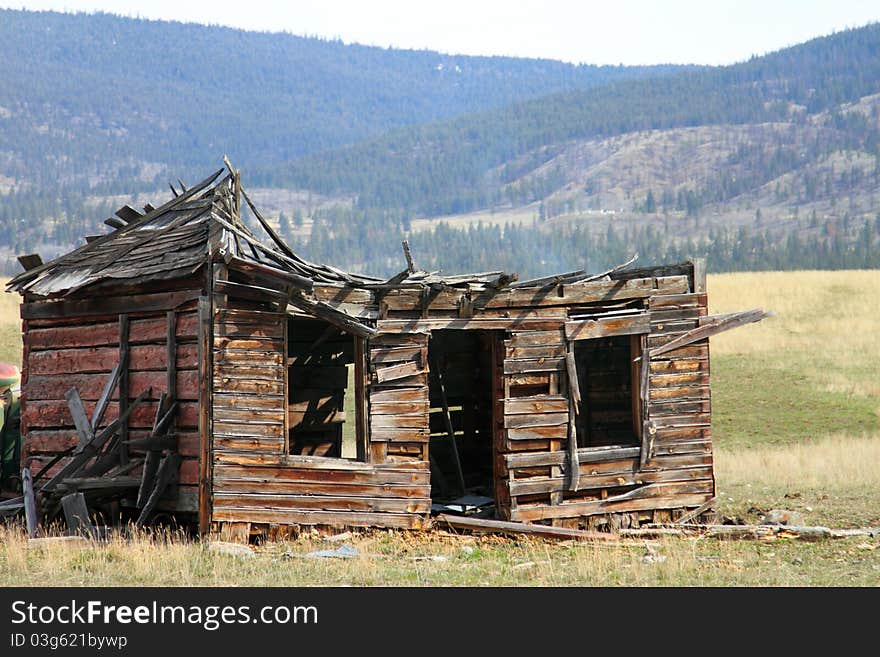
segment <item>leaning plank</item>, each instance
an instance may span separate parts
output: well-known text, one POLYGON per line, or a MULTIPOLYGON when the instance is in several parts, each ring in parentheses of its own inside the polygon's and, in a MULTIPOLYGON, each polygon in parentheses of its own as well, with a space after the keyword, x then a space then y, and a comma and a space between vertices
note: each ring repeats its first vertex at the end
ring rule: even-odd
POLYGON ((650 357, 653 358, 725 331, 750 323, 760 321, 771 314, 759 308, 720 316, 709 316, 701 319, 698 327, 690 330, 666 343, 650 350, 650 357))
MULTIPOLYGON (((120 360, 114 367, 102 393, 98 400, 94 410, 91 422, 91 427, 92 431, 98 428, 102 423, 111 395, 117 384, 124 364, 120 360)), ((77 398, 79 397, 77 392, 77 398)))
POLYGON ((678 519, 675 524, 684 524, 693 520, 706 511, 715 505, 718 498, 714 496, 703 504, 689 512, 688 512, 678 519))
POLYGON ((82 401, 76 388, 71 388, 65 395, 71 415, 79 437, 79 448, 81 449, 93 440, 94 436, 93 427, 87 415, 82 401))
POLYGON ((326 302, 311 300, 300 294, 293 294, 289 299, 288 309, 302 310, 328 322, 353 335, 363 338, 369 338, 375 335, 377 330, 338 310, 326 302))
POLYGON ((65 478, 72 476, 82 468, 84 464, 96 454, 110 437, 116 434, 120 427, 127 422, 128 417, 134 409, 138 407, 150 393, 150 388, 139 395, 123 413, 106 427, 99 432, 86 444, 79 448, 72 459, 47 482, 40 489, 49 491, 65 478))
POLYGON ((156 480, 152 490, 135 523, 137 527, 142 527, 153 510, 167 487, 174 479, 178 472, 180 466, 181 458, 179 454, 173 453, 164 457, 159 465, 156 475, 156 480))
POLYGON ((461 529, 517 535, 530 535, 551 538, 602 541, 613 541, 617 538, 611 534, 558 527, 547 526, 460 516, 453 516, 446 514, 437 515, 437 521, 455 529, 461 529))
POLYGON ((376 369, 376 382, 382 383, 420 374, 424 371, 419 363, 412 361, 407 362, 376 369))

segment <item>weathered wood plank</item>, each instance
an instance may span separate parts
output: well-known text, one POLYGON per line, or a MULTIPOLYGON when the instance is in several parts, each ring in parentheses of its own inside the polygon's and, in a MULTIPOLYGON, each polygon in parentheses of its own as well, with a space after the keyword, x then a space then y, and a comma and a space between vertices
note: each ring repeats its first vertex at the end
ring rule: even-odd
POLYGON ((646 333, 650 332, 651 326, 647 312, 638 315, 625 317, 613 317, 597 319, 590 319, 579 321, 568 321, 565 325, 565 332, 568 340, 580 340, 614 336, 646 333))
POLYGON ((376 368, 374 374, 376 382, 381 383, 398 380, 407 377, 416 376, 425 372, 420 362, 410 361, 394 365, 376 368))
POLYGON ((428 441, 429 437, 427 424, 413 428, 390 428, 373 426, 371 422, 371 427, 370 438, 372 442, 423 443, 428 441))
MULTIPOLYGON (((71 374, 62 375, 37 375, 29 376, 27 382, 22 388, 27 400, 56 400, 64 398, 64 393, 71 387, 76 387, 84 401, 94 401, 99 398, 106 381, 106 374, 71 374)), ((161 371, 144 372, 134 371, 130 375, 130 390, 137 391, 152 388, 151 399, 157 399, 161 392, 167 392, 165 372, 161 371)), ((178 370, 177 377, 178 398, 185 400, 196 400, 198 393, 198 370, 178 370)))
POLYGON ((536 395, 538 396, 503 399, 503 413, 506 415, 544 413, 559 413, 568 411, 568 398, 558 395, 536 395))
POLYGON ((254 494, 220 492, 215 489, 213 499, 215 514, 224 507, 236 508, 283 509, 298 511, 339 511, 385 513, 413 513, 424 514, 430 512, 431 498, 374 498, 354 496, 328 495, 308 495, 254 494))
MULTIPOLYGON (((712 480, 712 467, 694 467, 696 468, 640 471, 632 468, 623 471, 597 474, 586 474, 580 469, 579 483, 575 490, 611 489, 618 487, 658 483, 685 482, 699 480, 712 480)), ((567 482, 563 477, 551 478, 547 477, 517 480, 510 482, 510 493, 514 496, 537 494, 568 490, 567 482)))
POLYGON ((504 374, 518 374, 536 372, 550 372, 563 371, 565 368, 565 362, 564 357, 548 357, 542 358, 516 360, 504 360, 503 369, 504 374))
POLYGON ((491 318, 477 317, 469 319, 452 318, 434 319, 377 319, 377 333, 382 334, 395 334, 401 332, 421 332, 425 333, 435 330, 460 329, 483 330, 540 330, 557 329, 563 326, 565 319, 563 313, 556 317, 529 316, 527 311, 512 313, 510 318, 491 318))
MULTIPOLYGON (((58 400, 30 400, 25 406, 23 416, 29 427, 39 428, 54 427, 66 427, 75 426, 68 406, 65 402, 58 400)), ((157 402, 145 402, 129 416, 129 426, 133 428, 147 428, 151 426, 155 417, 157 402)), ((181 402, 178 407, 178 414, 177 418, 179 426, 196 426, 198 421, 198 404, 194 402, 181 402)), ((103 420, 99 426, 105 426, 118 417, 119 411, 118 403, 112 402, 107 405, 103 420)), ((93 417, 97 402, 83 402, 84 411, 89 417, 93 417)))
POLYGON ((609 497, 605 499, 579 502, 564 502, 558 505, 532 506, 520 505, 512 512, 512 516, 520 520, 532 521, 614 512, 622 512, 660 508, 677 508, 700 505, 715 493, 713 480, 697 480, 699 481, 648 484, 629 492, 609 497))
MULTIPOLYGON (((509 469, 540 466, 561 465, 567 461, 567 454, 563 452, 546 452, 542 453, 506 454, 504 458, 506 465, 509 469)), ((592 448, 579 448, 578 453, 579 464, 593 462, 612 461, 639 457, 640 447, 596 447, 592 448)))
MULTIPOLYGON (((23 337, 25 345, 33 351, 51 349, 56 350, 97 346, 106 346, 110 347, 118 345, 118 322, 108 322, 91 324, 84 318, 79 325, 44 328, 30 328, 23 337)), ((163 342, 165 338, 165 316, 160 318, 132 319, 130 323, 130 342, 131 346, 154 342, 163 342)), ((197 335, 197 317, 194 312, 179 313, 176 329, 178 341, 194 340, 197 335)))
POLYGON ((377 492, 387 487, 394 491, 398 485, 404 488, 415 487, 422 489, 430 485, 430 470, 415 468, 396 468, 389 466, 365 469, 342 469, 299 467, 291 465, 234 465, 223 462, 217 462, 214 472, 216 480, 228 482, 232 485, 239 481, 244 482, 256 481, 260 482, 296 485, 302 485, 305 490, 317 486, 351 485, 372 487, 377 491, 376 496, 382 496, 377 492))
POLYGON ((148 294, 140 294, 127 296, 103 297, 98 296, 86 299, 53 301, 37 301, 21 305, 21 319, 36 319, 62 317, 74 317, 94 315, 109 315, 129 313, 145 313, 172 310, 199 297, 200 290, 194 289, 148 294))
POLYGON ((718 333, 761 320, 769 315, 763 310, 759 308, 723 316, 703 318, 699 327, 689 330, 684 334, 662 345, 651 349, 651 355, 655 357, 693 343, 707 338, 718 333))
POLYGON ((393 403, 406 402, 410 402, 427 403, 428 397, 428 390, 426 386, 420 386, 418 387, 405 387, 390 389, 379 389, 372 386, 369 391, 369 396, 371 407, 375 404, 389 402, 393 403))
POLYGON ((521 429, 537 427, 555 427, 567 424, 569 420, 569 415, 567 409, 563 412, 549 412, 528 414, 504 415, 504 427, 508 429, 521 429))
POLYGON ((513 522, 440 514, 437 521, 456 529, 461 529, 517 535, 531 535, 569 540, 615 541, 616 537, 611 534, 560 527, 554 527, 542 525, 535 525, 513 522))
MULTIPOLYGON (((104 373, 112 371, 119 359, 119 350, 113 347, 92 347, 84 348, 35 351, 30 353, 28 362, 29 372, 35 375, 45 375, 75 373, 104 373)), ((158 345, 131 346, 130 353, 130 369, 142 371, 165 370, 167 363, 166 347, 158 345)), ((180 345, 178 352, 178 364, 180 369, 191 369, 197 367, 197 347, 193 344, 180 345)))
POLYGON ((330 512, 283 510, 252 508, 239 509, 224 507, 215 510, 213 517, 216 521, 242 521, 278 524, 325 525, 342 527, 357 526, 378 526, 392 528, 419 529, 427 525, 427 520, 418 514, 377 513, 359 512, 330 512))
POLYGON ((404 414, 382 415, 375 414, 370 417, 370 425, 372 429, 393 428, 416 428, 421 429, 428 426, 428 413, 424 410, 418 410, 417 412, 409 414, 404 414))
POLYGON ((222 470, 215 473, 214 491, 220 493, 246 494, 297 495, 330 495, 350 497, 383 498, 395 499, 430 498, 430 487, 426 485, 399 485, 363 483, 311 482, 284 480, 277 480, 265 477, 253 477, 232 479, 222 476, 222 470))
POLYGON ((561 440, 567 440, 568 434, 568 418, 566 414, 565 422, 563 423, 550 426, 538 426, 518 428, 510 428, 506 429, 506 438, 511 441, 532 440, 548 440, 552 439, 561 440))

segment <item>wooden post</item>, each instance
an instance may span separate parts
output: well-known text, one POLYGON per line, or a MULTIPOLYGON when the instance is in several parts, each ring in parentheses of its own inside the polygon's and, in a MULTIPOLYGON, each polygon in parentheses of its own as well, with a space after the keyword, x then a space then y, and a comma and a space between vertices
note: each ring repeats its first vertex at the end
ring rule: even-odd
MULTIPOLYGON (((119 314, 119 362, 121 368, 119 378, 119 417, 123 416, 128 407, 129 401, 129 333, 130 323, 128 314, 119 314)), ((128 422, 120 424, 119 431, 120 445, 119 449, 120 463, 124 466, 128 461, 128 422)))
POLYGON ((199 456, 199 533, 205 535, 210 531, 211 503, 211 442, 212 438, 211 417, 211 390, 213 381, 212 358, 212 327, 211 299, 207 296, 198 299, 198 349, 199 371, 199 439, 200 443, 199 456))
POLYGON ((27 464, 22 471, 22 483, 26 525, 29 538, 34 538, 37 533, 39 525, 32 479, 32 474, 27 464))
POLYGON ((368 433, 368 417, 367 392, 365 367, 366 363, 367 341, 362 338, 354 337, 354 378, 356 455, 358 461, 366 461, 367 457, 368 433))
POLYGON ((576 491, 579 483, 579 462, 577 440, 577 418, 580 412, 581 395, 577 375, 576 365, 573 348, 569 343, 565 357, 568 380, 569 403, 571 408, 568 425, 569 429, 568 444, 569 468, 569 482, 568 487, 570 491, 576 491))

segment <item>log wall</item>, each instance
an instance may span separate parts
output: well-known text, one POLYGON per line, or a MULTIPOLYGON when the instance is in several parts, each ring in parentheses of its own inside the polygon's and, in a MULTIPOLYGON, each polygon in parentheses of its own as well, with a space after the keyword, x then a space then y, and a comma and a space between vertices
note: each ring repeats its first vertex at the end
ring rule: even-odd
MULTIPOLYGON (((430 509, 430 475, 426 460, 427 389, 425 372, 409 373, 409 368, 420 368, 427 336, 397 337, 371 344, 364 358, 368 368, 355 367, 356 389, 365 395, 374 410, 360 432, 370 432, 360 460, 303 454, 296 442, 305 422, 311 433, 326 433, 338 420, 347 379, 345 363, 357 358, 357 342, 333 334, 312 348, 323 332, 307 320, 293 319, 291 332, 286 336, 287 316, 225 295, 215 296, 214 333, 213 428, 212 432, 211 521, 218 522, 417 528, 423 526, 430 509), (424 417, 424 427, 408 429, 408 417, 424 417), (287 427, 294 442, 284 440, 287 427)), ((345 418, 358 424, 362 418, 345 418)))
MULTIPOLYGON (((111 298, 77 300, 75 308, 93 314, 51 316, 58 304, 31 302, 23 306, 23 314, 34 318, 23 320, 22 408, 23 461, 29 458, 34 474, 55 456, 80 442, 64 394, 71 388, 77 389, 90 416, 111 372, 120 359, 120 323, 118 314, 96 314, 102 306, 124 305, 120 298, 111 298)), ((152 394, 128 418, 128 439, 146 438, 155 419, 159 396, 168 389, 167 311, 175 306, 176 334, 176 381, 178 406, 175 417, 179 452, 182 456, 176 497, 162 501, 163 509, 194 513, 198 507, 199 420, 198 415, 198 320, 195 300, 178 305, 179 298, 195 298, 199 290, 167 293, 165 309, 159 301, 160 294, 151 295, 153 311, 139 313, 137 301, 128 300, 130 322, 128 339, 130 347, 128 378, 129 400, 133 399, 148 387, 152 394)), ((119 390, 117 386, 101 425, 106 426, 119 415, 119 390)), ((62 467, 68 459, 63 459, 47 472, 50 477, 62 467)))
MULTIPOLYGON (((647 397, 634 412, 641 414, 644 430, 640 445, 625 444, 582 447, 577 450, 578 476, 573 490, 570 476, 571 458, 567 448, 572 431, 567 424, 571 407, 567 375, 556 362, 564 339, 551 332, 513 332, 506 342, 504 427, 497 443, 505 451, 501 471, 506 477, 505 497, 510 519, 526 521, 549 521, 607 514, 628 514, 666 509, 694 508, 713 498, 715 490, 711 439, 708 344, 706 339, 647 360, 647 397), (532 356, 545 372, 532 365, 528 373, 520 372, 524 355, 532 356)), ((651 294, 643 303, 648 322, 642 337, 646 349, 659 346, 697 326, 700 317, 707 314, 705 293, 651 294)), ((634 368, 630 385, 637 385, 643 374, 641 364, 634 368)), ((582 409, 597 397, 584 396, 582 409)), ((585 308, 570 311, 573 315, 585 312, 585 308)), ((593 327, 597 337, 605 334, 593 327)), ((577 322, 568 322, 568 332, 577 322)))
MULTIPOLYGON (((322 357, 310 356, 306 344, 321 336, 309 333, 301 346, 291 347, 285 341, 299 339, 285 334, 285 314, 223 297, 227 306, 215 308, 214 336, 212 521, 422 527, 430 514, 429 335, 438 329, 483 329, 501 331, 504 338, 492 341, 492 412, 495 497, 502 518, 532 522, 587 524, 609 515, 660 514, 699 506, 715 495, 710 429, 707 339, 652 358, 649 351, 695 327, 706 313, 706 295, 696 289, 692 271, 682 268, 654 278, 646 274, 617 281, 573 285, 541 295, 518 289, 483 298, 470 317, 462 317, 462 295, 444 293, 431 297, 393 290, 375 307, 360 290, 356 299, 322 290, 329 303, 348 304, 368 323, 375 318, 378 334, 363 343, 354 340, 355 386, 364 396, 366 415, 355 419, 360 437, 358 460, 292 453, 288 430, 312 417, 296 396, 298 368, 349 354, 331 343, 320 349, 322 357), (607 436, 600 445, 574 446, 577 419, 566 361, 575 341, 598 339, 619 335, 616 346, 630 344, 629 353, 649 353, 633 367, 622 395, 633 398, 633 438, 619 445, 607 436)), ((576 413, 596 404, 609 388, 588 391, 576 413)), ((326 392, 334 413, 342 412, 338 400, 345 383, 340 376, 339 385, 326 392)), ((624 413, 624 404, 616 398, 614 413, 624 413)))

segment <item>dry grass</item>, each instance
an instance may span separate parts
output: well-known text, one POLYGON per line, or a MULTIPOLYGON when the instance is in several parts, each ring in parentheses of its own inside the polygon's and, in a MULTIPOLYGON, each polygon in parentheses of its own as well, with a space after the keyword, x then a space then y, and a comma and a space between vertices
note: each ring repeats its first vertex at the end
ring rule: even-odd
POLYGON ((668 539, 661 541, 627 541, 615 544, 555 543, 537 539, 459 536, 441 531, 424 534, 374 530, 353 535, 345 543, 359 551, 359 557, 345 559, 308 557, 308 552, 337 548, 311 533, 289 542, 264 544, 255 548, 252 555, 241 557, 217 553, 203 543, 193 542, 181 535, 138 535, 131 539, 115 538, 104 544, 59 544, 37 549, 29 547, 20 528, 0 530, 0 586, 25 585, 176 586, 368 586, 387 585, 410 586, 719 586, 880 585, 880 550, 877 542, 854 539, 808 544, 785 539, 763 542, 724 542, 711 539, 668 539))
POLYGON ((5 293, 5 286, 8 280, 7 278, 0 278, 0 361, 7 362, 20 365, 22 348, 21 337, 21 322, 19 318, 19 305, 21 297, 16 293, 5 293))
POLYGON ((712 354, 747 356, 757 359, 766 367, 790 367, 794 365, 818 386, 827 391, 850 393, 880 399, 880 379, 875 374, 880 348, 880 270, 834 271, 769 272, 724 274, 709 276, 708 287, 711 313, 722 313, 758 306, 775 311, 777 315, 759 323, 722 334, 712 339, 712 354))
POLYGON ((740 517, 751 522, 759 522, 763 513, 776 507, 796 511, 801 515, 803 524, 838 527, 859 526, 880 526, 880 493, 876 484, 880 481, 880 434, 867 436, 833 435, 810 442, 795 443, 783 446, 766 445, 747 450, 718 450, 716 456, 716 474, 719 490, 719 508, 725 515, 740 517))

